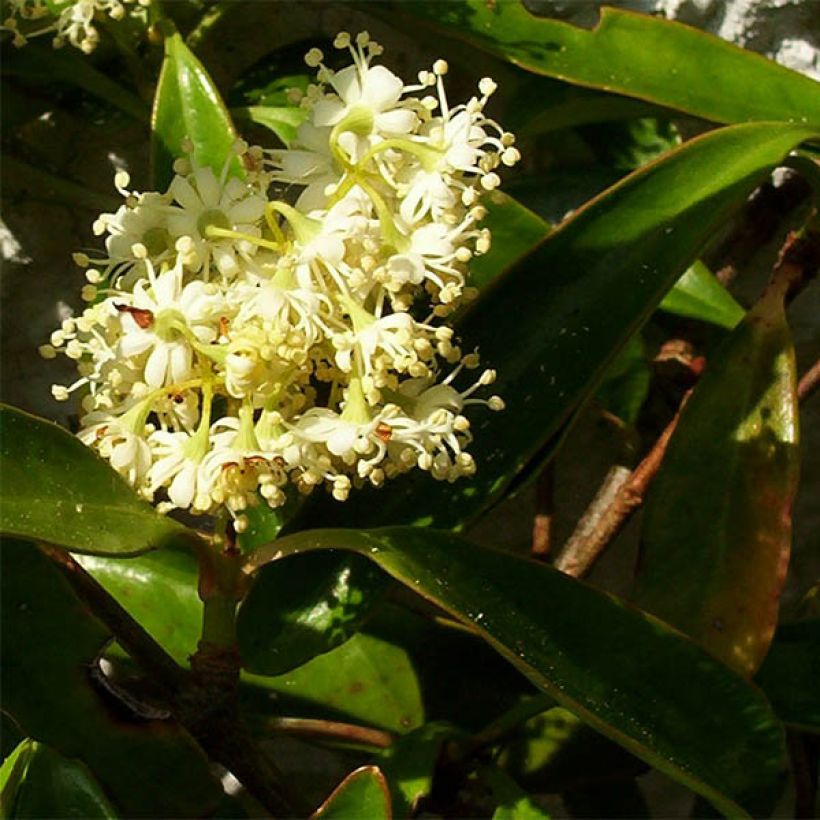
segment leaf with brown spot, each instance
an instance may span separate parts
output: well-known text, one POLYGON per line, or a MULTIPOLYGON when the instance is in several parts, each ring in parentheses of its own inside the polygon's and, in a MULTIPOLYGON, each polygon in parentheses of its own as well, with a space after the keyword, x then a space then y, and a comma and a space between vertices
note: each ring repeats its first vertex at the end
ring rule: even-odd
POLYGON ((648 496, 644 522, 643 547, 635 598, 640 606, 690 634, 722 660, 746 676, 753 674, 767 653, 777 621, 778 602, 787 567, 791 540, 791 507, 799 478, 798 423, 794 350, 784 311, 782 287, 771 287, 713 357, 690 400, 686 404, 656 480, 648 496))

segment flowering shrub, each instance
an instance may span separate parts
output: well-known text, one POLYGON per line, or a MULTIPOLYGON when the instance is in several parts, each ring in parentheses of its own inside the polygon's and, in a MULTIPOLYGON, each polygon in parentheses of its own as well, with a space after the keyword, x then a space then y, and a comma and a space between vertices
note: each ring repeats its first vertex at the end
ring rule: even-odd
POLYGON ((816 82, 681 24, 610 9, 592 31, 530 13, 518 0, 344 4, 7 0, 4 5, 4 252, 10 268, 4 341, 8 395, 61 421, 58 425, 8 405, 0 405, 0 488, 3 752, 0 804, 8 817, 447 817, 650 816, 698 815, 810 814, 819 719, 816 592, 805 577, 807 515, 797 494, 803 409, 820 383, 814 348, 790 336, 820 258, 815 208, 820 101, 816 82), (65 276, 43 248, 69 246, 60 228, 88 223, 65 276), (678 784, 675 801, 657 802, 663 776, 678 784), (771 268, 765 288, 748 272, 771 268))

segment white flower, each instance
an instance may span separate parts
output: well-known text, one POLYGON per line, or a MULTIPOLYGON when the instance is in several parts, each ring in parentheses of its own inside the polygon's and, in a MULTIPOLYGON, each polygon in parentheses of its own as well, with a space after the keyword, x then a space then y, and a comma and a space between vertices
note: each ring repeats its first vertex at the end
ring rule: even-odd
POLYGON ((231 237, 230 234, 247 234, 251 239, 261 233, 255 223, 264 215, 266 200, 236 177, 218 179, 210 168, 197 168, 187 177, 175 175, 168 192, 178 204, 167 218, 168 230, 173 237, 189 237, 193 242, 192 269, 203 267, 207 279, 211 258, 222 275, 231 278, 239 272, 241 258, 254 253, 255 247, 251 241, 231 237))
POLYGON ((144 367, 145 382, 152 387, 181 382, 190 376, 193 359, 192 340, 207 343, 217 335, 212 324, 224 306, 217 295, 209 292, 207 286, 201 281, 192 282, 183 287, 183 271, 180 263, 156 276, 149 262, 149 279, 138 281, 129 304, 124 304, 114 297, 109 300, 112 308, 122 315, 123 335, 118 346, 122 355, 129 358, 150 352, 144 367))

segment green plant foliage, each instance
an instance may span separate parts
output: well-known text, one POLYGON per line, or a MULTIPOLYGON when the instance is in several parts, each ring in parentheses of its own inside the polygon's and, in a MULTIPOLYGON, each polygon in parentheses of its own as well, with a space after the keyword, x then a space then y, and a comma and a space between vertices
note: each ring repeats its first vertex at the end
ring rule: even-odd
POLYGON ((339 820, 357 820, 361 818, 373 818, 373 820, 388 820, 393 816, 391 806, 390 793, 383 775, 376 766, 365 766, 354 771, 341 783, 318 809, 313 816, 319 820, 319 818, 339 820))
POLYGON ((5 763, 0 773, 0 813, 3 817, 18 818, 71 817, 86 818, 117 818, 117 813, 94 778, 82 763, 66 758, 44 745, 27 739, 22 741, 5 763))
POLYGON ((787 723, 807 731, 820 733, 820 691, 816 683, 820 677, 820 619, 780 625, 776 633, 769 652, 755 678, 770 700, 781 719, 787 723))
POLYGON ((673 314, 709 322, 728 329, 733 329, 742 319, 745 314, 743 309, 711 272, 702 262, 696 261, 684 274, 673 289, 666 295, 660 304, 660 308, 673 314))
POLYGON ((3 491, 0 497, 0 531, 6 534, 47 541, 76 551, 93 554, 133 555, 193 537, 191 531, 155 511, 150 505, 141 500, 117 473, 76 438, 55 424, 6 406, 0 406, 0 469, 3 475, 3 491))
POLYGON ((252 672, 268 675, 278 675, 300 666, 315 656, 333 649, 355 633, 378 601, 388 582, 387 576, 373 564, 357 556, 345 555, 333 556, 329 567, 326 554, 302 555, 292 567, 284 562, 261 575, 240 609, 237 624, 238 643, 245 668, 252 672))
POLYGON ((490 788, 493 797, 498 805, 492 816, 494 820, 549 820, 549 815, 540 808, 536 804, 504 771, 494 765, 485 765, 479 768, 480 775, 490 788))
MULTIPOLYGON (((152 138, 152 162, 154 183, 161 191, 173 178, 173 161, 182 155, 182 143, 186 137, 193 145, 192 159, 201 167, 210 167, 218 177, 230 155, 236 133, 229 114, 208 73, 178 34, 174 33, 165 38, 165 57, 157 84, 151 120, 152 138)), ((242 173, 238 159, 233 159, 231 169, 234 174, 242 173)))
POLYGON ((613 8, 603 8, 598 26, 591 31, 531 14, 519 0, 488 3, 483 0, 467 0, 445 4, 416 2, 401 10, 429 21, 437 27, 529 70, 581 85, 634 97, 723 124, 756 120, 809 123, 820 127, 820 86, 811 79, 708 34, 686 26, 613 8))
POLYGON ((796 491, 799 466, 795 359, 793 346, 783 307, 784 287, 771 287, 721 349, 716 351, 682 414, 647 500, 635 599, 640 606, 681 629, 742 674, 751 675, 763 661, 776 626, 778 601, 791 547, 791 506, 796 491))
POLYGON ((342 506, 319 498, 305 505, 288 528, 322 524, 354 526, 402 523, 459 528, 488 507, 533 459, 542 460, 543 450, 599 382, 613 358, 694 259, 708 237, 791 148, 812 136, 813 131, 795 126, 752 124, 725 128, 693 140, 633 173, 588 204, 495 282, 456 325, 464 343, 480 348, 483 359, 497 369, 499 377, 494 388, 507 402, 502 425, 486 414, 473 423, 477 474, 471 481, 437 485, 425 474, 409 476, 398 486, 361 490, 342 506))
POLYGON ((732 815, 765 811, 776 792, 784 754, 782 727, 758 691, 671 628, 615 599, 585 586, 547 566, 474 545, 452 535, 411 528, 397 528, 365 532, 330 530, 301 533, 279 541, 276 546, 284 553, 327 548, 349 548, 371 558, 396 579, 475 629, 538 687, 614 742, 708 798, 716 807, 732 815), (710 710, 701 709, 706 692, 710 699, 710 710))
POLYGON ((263 126, 273 132, 284 146, 288 146, 295 138, 298 126, 305 120, 305 110, 295 107, 259 106, 250 106, 245 108, 232 109, 232 114, 238 119, 244 119, 263 126))
POLYGON ((379 766, 384 774, 391 792, 393 806, 396 814, 401 817, 417 816, 421 799, 430 795, 435 770, 445 744, 456 739, 464 739, 464 733, 452 725, 445 723, 428 723, 400 738, 379 755, 379 766))
POLYGON ((189 551, 164 550, 129 559, 89 556, 78 556, 77 560, 151 635, 174 659, 183 665, 196 649, 202 620, 202 603, 197 593, 197 562, 189 551))
POLYGON ((110 634, 77 598, 56 567, 32 544, 6 538, 0 548, 2 564, 2 609, 4 628, 2 678, 3 707, 28 737, 47 745, 65 757, 79 760, 86 765, 119 812, 128 815, 180 817, 203 816, 214 808, 222 791, 213 779, 205 755, 173 721, 135 719, 126 705, 116 700, 100 683, 95 687, 90 671, 110 634))

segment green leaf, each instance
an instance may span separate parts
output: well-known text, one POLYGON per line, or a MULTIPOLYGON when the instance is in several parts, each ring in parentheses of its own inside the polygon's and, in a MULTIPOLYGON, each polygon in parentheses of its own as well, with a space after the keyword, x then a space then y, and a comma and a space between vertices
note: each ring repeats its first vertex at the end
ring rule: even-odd
POLYGON ((232 109, 232 114, 238 119, 245 119, 267 128, 273 132, 286 147, 295 139, 297 130, 306 117, 306 110, 295 106, 280 107, 276 106, 251 106, 249 107, 232 109))
POLYGON ((316 820, 365 820, 389 820, 392 816, 390 794, 384 776, 376 766, 364 766, 349 774, 312 816, 316 820))
MULTIPOLYGON (((264 677, 250 674, 243 674, 243 690, 252 712, 264 715, 270 713, 272 696, 276 698, 278 712, 360 722, 401 734, 422 724, 425 713, 420 685, 409 650, 394 640, 392 634, 368 634, 360 633, 336 648, 282 675, 264 677)), ((202 619, 202 604, 197 593, 197 566, 195 558, 188 552, 167 550, 135 558, 116 559, 82 556, 77 559, 133 617, 182 665, 197 647, 202 619)), ((123 665, 122 655, 110 655, 114 663, 123 665)), ((345 558, 341 555, 326 554, 328 559, 345 558)))
POLYGON ((231 173, 239 176, 242 172, 238 157, 231 158, 233 144, 237 137, 231 118, 212 80, 203 66, 176 32, 165 38, 165 56, 157 85, 151 119, 152 135, 151 147, 154 184, 158 190, 164 190, 173 177, 173 161, 182 155, 182 142, 187 137, 193 145, 193 159, 200 167, 210 167, 219 177, 227 161, 231 162, 231 173))
POLYGON ((550 225, 535 213, 511 197, 499 191, 495 191, 485 197, 484 204, 487 210, 487 215, 482 225, 491 231, 492 241, 490 249, 486 254, 473 258, 470 267, 470 285, 481 289, 506 270, 520 260, 543 240, 550 231, 550 225))
POLYGON ((45 745, 27 739, 22 742, 0 772, 0 787, 2 791, 0 813, 4 817, 27 818, 65 817, 92 818, 114 818, 118 815, 99 785, 85 766, 76 760, 67 759, 45 745))
POLYGON ((769 652, 755 679, 766 694, 780 718, 787 723, 803 730, 820 733, 820 650, 820 620, 816 619, 779 626, 769 652))
POLYGON ((184 665, 197 648, 202 620, 202 603, 197 591, 197 563, 191 552, 164 550, 134 558, 116 559, 93 556, 75 556, 78 561, 129 613, 179 663, 184 665))
POLYGON ((435 769, 444 744, 451 739, 464 739, 468 736, 452 725, 444 723, 428 723, 400 738, 380 754, 378 759, 379 765, 385 776, 390 789, 394 810, 399 817, 412 817, 417 815, 419 801, 430 794, 435 769))
POLYGON ((644 512, 641 557, 634 600, 642 607, 695 638, 712 653, 743 674, 752 675, 764 658, 776 626, 779 594, 785 578, 791 543, 791 506, 796 491, 799 467, 795 354, 783 307, 783 287, 771 287, 710 360, 705 372, 683 410, 659 472, 650 489, 644 512))
POLYGON ((616 743, 709 799, 720 810, 734 816, 768 809, 785 759, 783 729, 760 692, 670 627, 614 598, 586 586, 548 566, 475 545, 450 534, 410 528, 367 531, 333 530, 306 532, 280 539, 249 563, 265 561, 265 556, 328 548, 352 549, 376 562, 393 577, 460 620, 473 626, 489 643, 543 691, 616 743))
POLYGON ((294 564, 275 564, 259 577, 240 607, 237 623, 237 636, 244 667, 251 672, 267 675, 278 675, 300 666, 317 655, 327 652, 350 638, 360 627, 380 598, 388 582, 387 576, 373 564, 358 556, 342 553, 338 555, 317 554, 301 556, 294 564))
POLYGON ((489 786, 494 798, 498 805, 492 816, 493 820, 549 820, 549 815, 537 806, 534 802, 506 773, 496 766, 490 765, 484 765, 479 768, 479 775, 489 786))
POLYGON ((641 775, 646 766, 612 742, 590 728, 571 712, 561 707, 552 707, 532 717, 520 726, 516 732, 504 742, 495 760, 524 788, 537 793, 556 793, 577 789, 580 784, 588 784, 594 791, 614 777, 641 775))
POLYGON ((127 707, 100 684, 93 684, 96 659, 111 635, 78 598, 55 565, 31 544, 6 538, 0 549, 2 565, 2 610, 4 629, 2 648, 2 706, 29 737, 46 744, 64 756, 84 762, 118 810, 130 816, 181 817, 205 816, 216 806, 222 790, 211 775, 208 760, 185 732, 170 720, 135 720, 127 707))
POLYGON ((0 405, 0 469, 3 479, 0 495, 0 529, 3 533, 45 541, 84 553, 97 554, 133 555, 193 537, 193 532, 157 512, 148 504, 140 499, 118 474, 79 440, 57 425, 4 405, 0 405))
POLYGON ((497 370, 498 379, 493 388, 507 403, 502 414, 477 411, 472 419, 473 453, 478 467, 476 476, 450 484, 435 482, 419 470, 380 489, 362 488, 342 505, 313 497, 288 528, 329 524, 351 526, 404 523, 429 524, 439 527, 460 527, 498 500, 517 475, 544 457, 545 450, 595 388, 615 356, 694 259, 708 238, 790 149, 814 133, 801 127, 762 123, 729 127, 699 137, 636 171, 586 205, 499 279, 468 309, 456 327, 465 349, 479 348, 483 361, 497 370))
POLYGON ((820 126, 820 86, 813 80, 719 38, 682 24, 613 8, 602 8, 600 23, 591 31, 560 21, 533 16, 519 0, 488 3, 484 0, 445 3, 419 2, 401 5, 401 12, 421 17, 437 27, 530 71, 581 85, 630 96, 720 123, 764 121, 802 122, 820 126))
POLYGON ((678 281, 673 289, 664 297, 659 307, 666 312, 715 324, 728 329, 733 329, 743 318, 745 311, 705 265, 697 260, 678 281))
POLYGON ((269 700, 271 692, 279 694, 283 709, 286 704, 300 713, 359 722, 381 729, 403 734, 424 723, 424 709, 417 675, 405 649, 379 637, 362 632, 354 635, 342 645, 283 675, 272 677, 246 676, 245 681, 256 686, 269 700))

